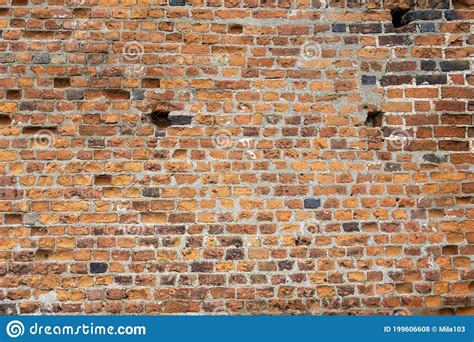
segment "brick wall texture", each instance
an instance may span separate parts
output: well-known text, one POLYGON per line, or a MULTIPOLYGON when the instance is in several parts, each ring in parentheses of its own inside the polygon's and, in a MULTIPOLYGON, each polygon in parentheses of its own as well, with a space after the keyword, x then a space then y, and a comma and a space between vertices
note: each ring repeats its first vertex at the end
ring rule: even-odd
POLYGON ((474 7, 472 0, 422 0, 406 2, 379 0, 101 0, 0 0, 0 314, 115 314, 474 314, 472 299, 474 220, 474 78, 472 74, 474 7))

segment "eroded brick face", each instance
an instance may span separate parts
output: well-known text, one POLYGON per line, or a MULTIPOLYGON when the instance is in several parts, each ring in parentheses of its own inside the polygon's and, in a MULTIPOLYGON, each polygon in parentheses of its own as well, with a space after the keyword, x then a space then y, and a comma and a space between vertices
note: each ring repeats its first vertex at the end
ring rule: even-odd
POLYGON ((207 313, 254 314, 362 314, 425 313, 473 314, 471 293, 474 215, 474 146, 472 66, 474 13, 471 0, 406 2, 359 0, 336 1, 176 0, 167 1, 35 0, 3 0, 0 9, 0 225, 0 314, 58 313, 153 314, 207 313))

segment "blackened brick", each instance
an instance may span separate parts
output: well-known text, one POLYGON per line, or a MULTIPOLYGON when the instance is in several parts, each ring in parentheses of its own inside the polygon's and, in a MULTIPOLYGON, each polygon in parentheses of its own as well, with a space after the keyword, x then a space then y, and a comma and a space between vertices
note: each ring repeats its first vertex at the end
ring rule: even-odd
POLYGON ((307 198, 309 199, 304 199, 304 208, 307 209, 315 209, 320 207, 321 205, 321 200, 319 199, 311 198, 307 198))
POLYGON ((414 21, 423 20, 432 20, 441 19, 442 15, 442 11, 438 10, 413 10, 415 11, 410 11, 406 14, 404 15, 402 19, 402 24, 407 26, 410 22, 414 21))
POLYGON ((441 70, 445 72, 454 71, 462 71, 469 70, 470 68, 470 62, 467 60, 455 60, 451 61, 442 61, 440 62, 440 66, 441 70))
POLYGON ((390 46, 405 45, 409 45, 413 43, 412 39, 407 35, 382 35, 384 36, 379 36, 379 42, 381 46, 390 46))
POLYGON ((413 76, 409 75, 389 75, 387 76, 383 76, 381 79, 380 84, 383 86, 389 86, 407 84, 411 84, 413 79, 413 76))
POLYGON ((187 125, 191 124, 192 120, 192 116, 182 115, 170 115, 169 118, 171 125, 187 125))
POLYGON ((431 85, 438 84, 447 84, 447 75, 443 74, 439 74, 441 75, 420 75, 416 76, 416 84, 419 85, 427 84, 431 85))
POLYGON ((243 249, 237 248, 232 248, 234 249, 229 249, 226 251, 225 258, 227 260, 242 260, 244 256, 244 252, 243 249))
POLYGON ((420 33, 435 32, 436 32, 436 28, 435 23, 431 22, 427 22, 425 23, 421 23, 418 25, 420 33))
POLYGON ((346 26, 345 24, 337 23, 336 24, 332 24, 332 32, 341 33, 347 32, 346 31, 346 26))
POLYGON ((362 85, 375 85, 376 83, 376 76, 368 75, 362 75, 362 85))
POLYGON ((169 5, 172 6, 185 6, 186 4, 186 0, 169 0, 169 5))
POLYGON ((108 268, 108 264, 104 262, 91 262, 89 266, 90 266, 90 272, 96 274, 103 273, 107 272, 108 268))
POLYGON ((432 60, 422 60, 421 63, 421 70, 426 71, 434 71, 436 68, 436 62, 432 60))
POLYGON ((368 24, 353 24, 349 25, 349 29, 350 33, 360 33, 365 34, 382 33, 382 25, 378 23, 372 23, 368 24))
POLYGON ((346 232, 352 232, 359 231, 359 223, 355 222, 351 222, 347 223, 343 223, 343 230, 346 232))

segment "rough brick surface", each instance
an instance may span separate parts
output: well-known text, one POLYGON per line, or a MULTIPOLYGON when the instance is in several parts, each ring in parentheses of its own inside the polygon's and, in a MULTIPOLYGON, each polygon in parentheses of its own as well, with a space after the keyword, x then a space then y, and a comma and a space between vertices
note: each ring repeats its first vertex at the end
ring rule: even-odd
POLYGON ((0 314, 56 313, 155 314, 209 313, 252 314, 473 314, 472 297, 474 222, 474 101, 472 56, 474 52, 472 1, 412 0, 407 2, 372 0, 323 1, 247 0, 137 0, 0 0, 0 314))

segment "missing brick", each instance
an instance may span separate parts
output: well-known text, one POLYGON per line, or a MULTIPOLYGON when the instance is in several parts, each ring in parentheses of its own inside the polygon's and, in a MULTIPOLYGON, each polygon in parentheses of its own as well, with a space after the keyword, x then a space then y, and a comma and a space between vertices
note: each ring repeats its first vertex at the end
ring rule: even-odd
POLYGON ((453 0, 452 2, 454 10, 474 10, 474 1, 470 0, 453 0))
POLYGON ((50 250, 42 249, 38 249, 35 254, 35 260, 38 261, 50 259, 48 258, 54 253, 50 250))
POLYGON ((385 114, 381 111, 370 111, 367 113, 367 117, 365 121, 365 126, 368 127, 380 127, 382 126, 383 118, 383 114, 385 114))
POLYGON ((69 78, 55 78, 54 81, 54 88, 65 88, 70 87, 71 83, 69 78))
POLYGON ((0 114, 0 126, 10 125, 12 120, 11 119, 8 115, 2 114, 0 114))
POLYGON ((28 0, 12 0, 11 3, 12 6, 27 6, 28 4, 28 0))
POLYGON ((179 159, 183 160, 187 158, 187 150, 183 149, 178 149, 173 153, 172 158, 175 159, 179 159))
POLYGON ((162 111, 158 110, 160 111, 155 111, 150 114, 150 118, 153 124, 155 124, 158 128, 162 129, 166 129, 168 127, 172 125, 171 121, 169 117, 169 111, 162 111))
POLYGON ((243 26, 239 24, 232 24, 234 25, 230 25, 228 29, 228 33, 233 34, 241 34, 243 31, 243 26))
POLYGON ((94 179, 94 184, 100 186, 106 185, 110 185, 112 181, 112 177, 109 175, 96 175, 94 179))
POLYGON ((26 126, 28 127, 23 127, 22 132, 24 134, 32 134, 30 135, 38 134, 44 131, 48 131, 52 133, 52 134, 56 134, 57 132, 57 127, 50 127, 32 126, 26 126))
POLYGON ((145 88, 159 88, 160 86, 160 79, 152 78, 147 78, 142 80, 142 87, 145 88))
POLYGON ((6 98, 10 100, 17 100, 21 99, 22 94, 21 90, 17 90, 11 89, 6 91, 6 98))
POLYGON ((22 215, 20 214, 5 214, 4 217, 4 223, 8 225, 11 225, 22 224, 22 215))
POLYGON ((392 23, 394 27, 395 28, 399 28, 405 26, 406 24, 404 20, 404 16, 411 10, 407 8, 396 8, 391 10, 392 23))

